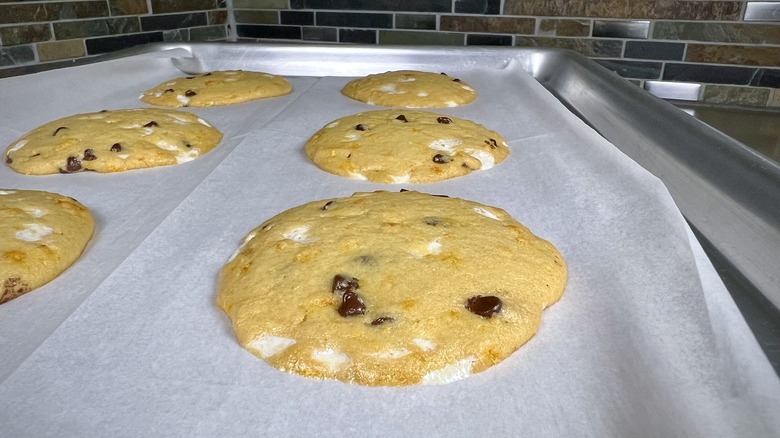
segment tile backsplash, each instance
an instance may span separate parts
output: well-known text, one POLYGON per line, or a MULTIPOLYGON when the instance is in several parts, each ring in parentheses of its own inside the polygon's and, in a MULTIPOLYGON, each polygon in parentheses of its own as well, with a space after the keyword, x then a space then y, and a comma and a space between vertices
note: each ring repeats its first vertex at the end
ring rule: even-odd
POLYGON ((688 86, 688 95, 706 102, 758 107, 780 107, 780 1, 638 0, 205 0, 146 0, 12 1, 0 0, 0 76, 23 73, 23 66, 89 56, 154 41, 202 41, 206 40, 281 41, 375 44, 480 45, 559 47, 580 52, 607 68, 647 88, 664 81, 688 86))

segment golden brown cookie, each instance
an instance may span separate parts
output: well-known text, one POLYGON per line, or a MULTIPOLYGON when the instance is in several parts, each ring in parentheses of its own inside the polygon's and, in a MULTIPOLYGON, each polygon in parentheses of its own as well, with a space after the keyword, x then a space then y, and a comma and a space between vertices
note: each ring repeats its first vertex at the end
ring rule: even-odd
POLYGON ((49 192, 24 190, 0 189, 0 283, 0 304, 15 298, 47 283, 59 275, 77 260, 92 236, 94 229, 94 220, 88 209, 72 198, 49 192))
POLYGON ((292 87, 287 80, 282 77, 260 72, 236 70, 229 71, 218 71, 173 79, 165 82, 144 92, 141 96, 142 101, 151 105, 171 107, 202 107, 228 105, 235 104, 257 99, 280 96, 288 94, 292 91, 292 87))
POLYGON ((430 108, 453 107, 468 104, 476 98, 476 91, 467 83, 459 79, 444 74, 406 70, 369 75, 365 77, 352 80, 343 87, 342 93, 350 98, 373 105, 413 108, 430 108))
POLYGON ((471 121, 426 111, 397 109, 372 111, 344 117, 330 123, 315 133, 305 145, 306 154, 320 168, 330 173, 350 178, 387 183, 422 183, 439 181, 464 175, 476 170, 485 170, 504 160, 510 154, 505 140, 497 133, 471 121))
POLYGON ((333 379, 365 385, 441 384, 464 378, 502 361, 534 335, 540 323, 542 311, 561 297, 566 281, 566 267, 560 254, 551 243, 539 238, 501 209, 465 200, 405 191, 358 193, 351 197, 318 201, 292 208, 264 222, 245 237, 242 245, 221 271, 216 303, 231 319, 239 344, 278 369, 310 377, 333 379))
POLYGON ((165 109, 126 109, 74 115, 53 121, 32 130, 10 145, 5 152, 5 163, 18 173, 37 175, 86 171, 111 172, 178 164, 190 161, 211 150, 222 140, 222 133, 200 117, 188 112, 165 109))

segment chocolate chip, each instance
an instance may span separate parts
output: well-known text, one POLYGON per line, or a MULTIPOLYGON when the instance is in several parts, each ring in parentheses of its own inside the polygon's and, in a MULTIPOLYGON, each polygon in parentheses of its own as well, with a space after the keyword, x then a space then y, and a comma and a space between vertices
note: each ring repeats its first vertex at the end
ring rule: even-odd
POLYGON ((185 92, 185 96, 190 97, 197 95, 197 93, 195 91, 191 90, 186 90, 185 92))
POLYGON ((477 295, 467 299, 465 306, 468 310, 475 314, 486 318, 490 318, 501 311, 502 305, 501 299, 495 296, 485 296, 477 295))
POLYGON ((154 121, 150 121, 150 122, 142 126, 145 127, 149 128, 153 127, 157 127, 159 126, 157 122, 154 121))
POLYGON ((213 74, 210 72, 203 74, 203 76, 210 76, 213 74))
POLYGON ((96 159, 97 158, 94 154, 94 150, 92 149, 87 149, 84 151, 84 155, 83 160, 87 161, 91 161, 96 159))
POLYGON ((59 127, 53 132, 52 136, 56 136, 58 132, 62 130, 68 129, 70 128, 64 127, 59 127))
POLYGON ((190 148, 193 146, 189 143, 185 143, 185 147, 190 148))
POLYGON ((174 89, 166 89, 165 88, 164 93, 167 93, 174 92, 174 89))
POLYGON ((449 124, 453 121, 450 118, 446 117, 438 117, 437 120, 438 123, 443 124, 449 124))
POLYGON ((399 120, 405 123, 409 122, 408 121, 404 114, 402 114, 398 116, 397 115, 396 120, 399 120))
POLYGON ((31 159, 33 157, 35 157, 42 155, 40 153, 36 153, 36 154, 31 155, 31 159))
POLYGON ((408 192, 411 190, 405 189, 403 189, 403 188, 398 191, 400 192, 408 192))
POLYGON ((10 157, 11 156, 7 156, 6 161, 6 163, 10 164, 14 162, 13 161, 10 157))
POLYGON ((495 139, 491 138, 490 138, 484 142, 491 147, 489 148, 494 149, 498 148, 498 145, 495 139))
POLYGON ((110 151, 115 152, 119 152, 123 149, 122 148, 120 143, 115 143, 111 146, 110 151))
POLYGON ((447 195, 436 194, 432 194, 430 195, 436 197, 449 198, 449 196, 447 195))
POLYGON ((446 76, 447 76, 447 74, 443 72, 442 72, 439 74, 446 76))
POLYGON ((333 203, 335 201, 329 201, 322 206, 324 207, 321 207, 321 210, 328 210, 333 203))
POLYGON ((387 322, 390 322, 394 321, 394 318, 389 316, 382 316, 373 320, 370 324, 373 326, 381 325, 387 322))
POLYGON ((377 266, 378 264, 377 260, 372 256, 368 255, 362 255, 357 257, 356 257, 352 260, 354 261, 364 265, 373 266, 377 266))
POLYGON ((186 77, 186 79, 192 79, 195 77, 193 76, 190 76, 186 77))
POLYGON ((360 131, 366 131, 370 129, 366 126, 367 125, 362 124, 357 124, 354 129, 360 131))
POLYGON ((461 80, 457 78, 453 79, 454 82, 461 82, 461 80))
POLYGON ((103 113, 109 111, 104 109, 102 110, 98 111, 101 113, 103 113))
POLYGON ((348 291, 343 293, 342 302, 338 309, 338 313, 343 317, 347 317, 365 314, 366 308, 361 298, 354 292, 348 291))
POLYGON ((433 157, 432 161, 439 164, 443 164, 447 163, 451 161, 451 157, 448 156, 443 154, 435 154, 433 157))
POLYGON ((60 173, 71 173, 76 172, 82 169, 80 161, 76 157, 70 156, 67 159, 67 164, 65 169, 60 168, 58 169, 60 173))
POLYGON ((353 277, 339 274, 334 276, 332 286, 332 293, 341 292, 353 292, 359 288, 358 279, 353 277))

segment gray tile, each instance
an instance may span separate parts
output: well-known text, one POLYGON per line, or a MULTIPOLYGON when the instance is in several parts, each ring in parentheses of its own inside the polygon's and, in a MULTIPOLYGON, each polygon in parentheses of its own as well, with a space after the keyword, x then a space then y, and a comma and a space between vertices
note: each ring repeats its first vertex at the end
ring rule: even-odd
POLYGON ((780 2, 776 1, 770 2, 748 2, 746 7, 744 21, 780 21, 780 2))
POLYGON ((35 52, 32 45, 18 45, 20 46, 0 47, 0 66, 4 67, 23 64, 33 62, 35 61, 35 52))
POLYGON ((379 44, 418 45, 424 44, 429 45, 464 45, 465 41, 465 35, 460 33, 432 32, 398 31, 382 30, 379 33, 379 44))
POLYGON ((627 41, 623 58, 662 60, 668 60, 679 61, 683 59, 685 48, 685 43, 679 43, 652 42, 644 41, 627 41))
POLYGON ((620 38, 647 39, 649 34, 649 21, 626 21, 604 20, 595 20, 593 26, 593 37, 620 38))

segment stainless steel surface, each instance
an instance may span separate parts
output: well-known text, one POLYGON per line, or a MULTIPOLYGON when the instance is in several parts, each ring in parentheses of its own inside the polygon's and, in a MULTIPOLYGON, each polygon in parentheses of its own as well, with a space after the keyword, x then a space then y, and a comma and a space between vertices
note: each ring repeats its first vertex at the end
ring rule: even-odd
POLYGON ((671 99, 689 101, 697 101, 702 88, 701 84, 694 83, 676 82, 650 81, 646 81, 644 87, 647 91, 657 97, 665 99, 671 99))
POLYGON ((602 20, 595 20, 593 27, 593 37, 600 37, 627 38, 647 39, 649 35, 649 31, 650 21, 624 21, 602 20))
POLYGON ((780 2, 773 1, 771 2, 748 2, 746 7, 744 21, 780 21, 780 2))

